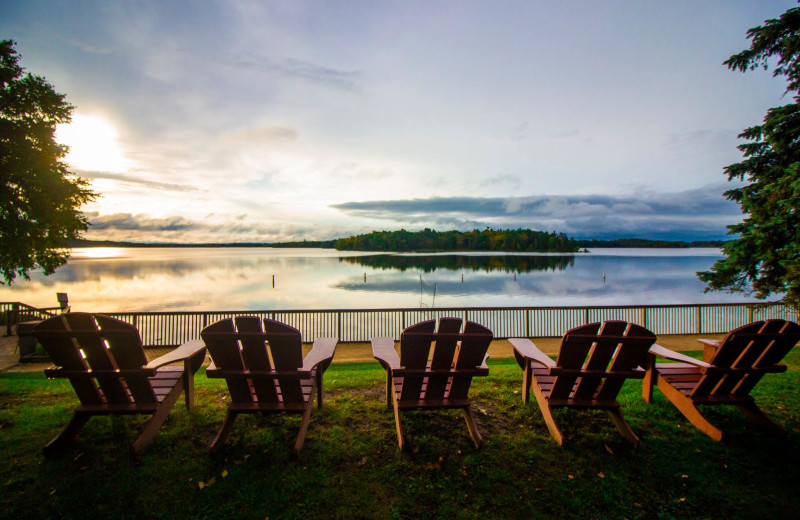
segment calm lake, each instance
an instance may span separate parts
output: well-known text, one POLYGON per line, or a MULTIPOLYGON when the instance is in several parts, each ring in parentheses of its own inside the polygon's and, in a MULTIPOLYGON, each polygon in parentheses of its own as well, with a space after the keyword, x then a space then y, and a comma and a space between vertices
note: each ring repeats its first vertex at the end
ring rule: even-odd
POLYGON ((49 277, 33 272, 30 282, 20 281, 10 286, 0 286, 0 301, 20 301, 31 305, 51 307, 56 305, 55 292, 67 292, 74 311, 273 310, 448 307, 489 307, 711 303, 752 301, 739 294, 703 293, 704 284, 697 279, 695 272, 708 269, 721 255, 718 249, 599 249, 575 255, 545 254, 447 253, 433 254, 392 254, 349 252, 321 249, 232 248, 76 248, 68 264, 49 277))

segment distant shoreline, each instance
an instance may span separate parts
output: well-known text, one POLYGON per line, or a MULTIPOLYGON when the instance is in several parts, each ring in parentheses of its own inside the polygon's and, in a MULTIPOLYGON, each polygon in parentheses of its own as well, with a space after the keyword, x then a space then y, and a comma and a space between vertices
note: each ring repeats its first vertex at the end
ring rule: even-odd
MULTIPOLYGON (((136 248, 259 248, 263 247, 276 248, 313 248, 334 249, 335 240, 323 241, 281 242, 187 243, 155 242, 136 242, 79 239, 70 241, 69 248, 121 247, 136 248)), ((711 247, 718 248, 724 245, 727 241, 673 241, 638 239, 595 240, 574 240, 581 250, 592 248, 672 248, 676 249, 685 248, 711 247)), ((457 252, 492 252, 483 250, 415 250, 402 252, 428 253, 457 252)), ((509 251, 494 251, 500 253, 509 251)))

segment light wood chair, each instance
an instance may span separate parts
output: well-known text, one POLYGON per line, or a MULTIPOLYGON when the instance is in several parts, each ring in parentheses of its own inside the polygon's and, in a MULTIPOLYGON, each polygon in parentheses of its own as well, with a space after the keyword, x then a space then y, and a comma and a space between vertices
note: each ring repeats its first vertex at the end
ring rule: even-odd
POLYGON ((779 434, 786 435, 785 429, 771 420, 756 404, 750 392, 765 374, 785 372, 787 366, 778 364, 800 339, 800 325, 790 321, 775 319, 755 322, 730 331, 721 342, 710 340, 699 340, 704 346, 704 362, 656 345, 652 347, 643 388, 643 397, 646 402, 651 402, 653 385, 657 386, 661 391, 691 423, 711 438, 717 441, 722 439, 723 432, 708 421, 700 412, 697 405, 735 405, 747 416, 762 427, 779 434), (677 363, 656 363, 656 355, 677 363))
POLYGON ((489 329, 475 322, 467 321, 461 333, 462 319, 442 317, 439 321, 438 331, 434 331, 436 323, 433 319, 408 327, 401 334, 399 356, 395 348, 393 338, 379 337, 372 340, 373 355, 387 371, 386 388, 387 407, 393 407, 399 448, 403 449, 405 441, 401 420, 401 411, 417 409, 438 409, 457 408, 463 411, 471 438, 477 449, 482 445, 482 438, 473 414, 468 394, 473 376, 488 376, 487 351, 494 335, 489 329))
POLYGON ((635 447, 639 444, 639 439, 624 418, 617 397, 626 379, 633 378, 643 378, 648 349, 656 340, 655 334, 641 326, 623 321, 606 321, 592 323, 571 329, 563 335, 557 360, 553 360, 538 349, 531 340, 523 338, 510 338, 516 360, 523 371, 522 394, 523 402, 528 403, 531 386, 550 434, 559 445, 563 445, 563 435, 552 414, 552 409, 564 407, 583 409, 599 409, 607 411, 620 434, 635 447))

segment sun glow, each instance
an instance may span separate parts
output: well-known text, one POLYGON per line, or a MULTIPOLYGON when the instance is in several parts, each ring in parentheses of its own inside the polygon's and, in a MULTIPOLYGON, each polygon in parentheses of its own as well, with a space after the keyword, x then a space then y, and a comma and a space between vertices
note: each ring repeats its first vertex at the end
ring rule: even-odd
POLYGON ((70 124, 58 125, 56 133, 57 142, 69 146, 69 151, 65 157, 66 162, 75 169, 93 171, 122 172, 126 171, 132 166, 131 161, 125 157, 117 141, 118 133, 115 127, 105 118, 94 116, 75 115, 70 124))

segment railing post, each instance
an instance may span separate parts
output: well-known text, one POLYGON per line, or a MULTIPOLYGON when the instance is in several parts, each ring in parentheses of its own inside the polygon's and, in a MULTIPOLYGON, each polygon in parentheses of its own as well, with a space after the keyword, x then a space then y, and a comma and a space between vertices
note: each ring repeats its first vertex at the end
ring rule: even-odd
POLYGON ((646 328, 648 327, 647 322, 647 309, 646 307, 642 307, 641 312, 641 323, 642 327, 646 328))
POLYGON ((748 306, 748 323, 753 323, 754 319, 754 307, 752 306, 748 306))
POLYGON ((531 310, 529 309, 525 309, 525 337, 531 337, 530 330, 530 314, 531 310))
POLYGON ((342 315, 341 311, 337 311, 337 337, 341 342, 342 340, 342 329, 341 327, 342 315))
POLYGON ((696 333, 698 334, 702 334, 702 317, 701 313, 702 307, 698 305, 696 309, 696 333))

